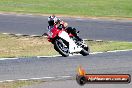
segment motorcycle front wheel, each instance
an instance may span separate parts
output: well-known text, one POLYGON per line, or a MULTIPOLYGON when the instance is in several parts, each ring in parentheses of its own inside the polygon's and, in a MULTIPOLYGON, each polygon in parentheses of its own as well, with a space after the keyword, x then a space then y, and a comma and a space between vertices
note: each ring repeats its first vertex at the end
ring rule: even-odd
POLYGON ((69 51, 68 44, 65 40, 61 39, 56 39, 54 42, 54 49, 62 55, 62 56, 67 57, 69 56, 69 51))

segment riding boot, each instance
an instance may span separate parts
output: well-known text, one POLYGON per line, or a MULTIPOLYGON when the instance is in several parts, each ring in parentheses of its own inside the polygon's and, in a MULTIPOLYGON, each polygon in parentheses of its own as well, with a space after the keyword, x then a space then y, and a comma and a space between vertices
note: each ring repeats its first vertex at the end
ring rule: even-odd
POLYGON ((77 40, 78 41, 83 41, 80 37, 76 35, 75 37, 77 40))

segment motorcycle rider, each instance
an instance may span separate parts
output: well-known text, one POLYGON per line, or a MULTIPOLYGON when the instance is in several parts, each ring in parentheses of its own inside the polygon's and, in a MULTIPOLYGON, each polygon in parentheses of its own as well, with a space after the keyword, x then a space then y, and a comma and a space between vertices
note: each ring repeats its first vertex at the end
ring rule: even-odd
POLYGON ((78 41, 82 41, 82 39, 78 36, 75 28, 69 27, 68 28, 68 23, 63 21, 62 21, 54 15, 50 16, 48 18, 48 22, 49 26, 48 24, 48 30, 50 30, 54 27, 58 28, 59 29, 65 29, 68 34, 70 33, 74 35, 77 39, 78 41))
POLYGON ((48 28, 49 30, 52 29, 57 21, 58 20, 60 20, 54 15, 50 16, 48 18, 48 25, 49 23, 48 28))

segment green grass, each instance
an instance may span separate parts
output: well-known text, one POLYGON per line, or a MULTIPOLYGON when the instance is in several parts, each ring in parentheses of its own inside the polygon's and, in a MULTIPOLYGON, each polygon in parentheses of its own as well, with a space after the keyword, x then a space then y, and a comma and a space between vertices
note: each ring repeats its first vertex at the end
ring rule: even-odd
POLYGON ((0 88, 20 88, 26 86, 33 85, 41 83, 41 81, 36 81, 38 80, 34 81, 20 81, 10 82, 6 82, 0 83, 0 88))
POLYGON ((20 56, 27 57, 31 56, 44 55, 51 55, 56 54, 55 49, 54 51, 53 47, 50 42, 48 42, 46 38, 42 38, 41 36, 41 38, 27 37, 15 37, 8 35, 0 35, 0 57, 22 57, 20 56))
MULTIPOLYGON (((53 55, 57 55, 58 53, 54 50, 53 46, 50 42, 49 43, 45 37, 22 37, 7 35, 0 34, 0 57, 27 57, 36 56, 53 55)), ((112 42, 105 41, 101 42, 90 41, 86 41, 87 44, 89 45, 91 52, 104 52, 108 51, 117 50, 132 49, 132 43, 130 42, 120 42, 116 41, 112 42)))
POLYGON ((107 41, 102 41, 104 42, 87 42, 87 44, 91 46, 90 47, 91 52, 104 52, 116 50, 123 50, 128 49, 132 49, 132 42, 123 42, 115 41, 111 42, 107 41))
POLYGON ((29 13, 33 13, 50 14, 60 14, 82 16, 96 16, 103 17, 101 16, 110 17, 132 17, 132 0, 0 0, 0 11, 7 12, 14 12, 29 13))

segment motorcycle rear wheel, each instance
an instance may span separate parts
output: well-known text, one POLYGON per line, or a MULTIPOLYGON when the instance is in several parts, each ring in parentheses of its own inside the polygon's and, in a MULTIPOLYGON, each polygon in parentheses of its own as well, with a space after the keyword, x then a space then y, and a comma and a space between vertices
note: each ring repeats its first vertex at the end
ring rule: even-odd
POLYGON ((66 43, 67 42, 62 39, 56 39, 54 42, 54 49, 58 52, 64 57, 68 57, 69 55, 69 51, 68 44, 66 43), (65 45, 65 46, 64 47, 64 45, 65 45))
POLYGON ((81 50, 80 55, 81 53, 84 57, 85 56, 89 55, 90 51, 89 47, 87 47, 89 46, 85 47, 81 50))

